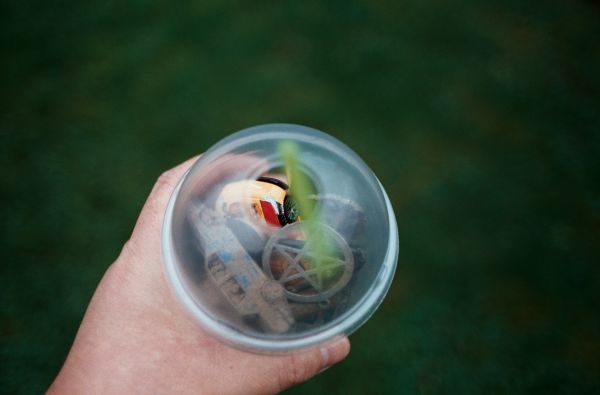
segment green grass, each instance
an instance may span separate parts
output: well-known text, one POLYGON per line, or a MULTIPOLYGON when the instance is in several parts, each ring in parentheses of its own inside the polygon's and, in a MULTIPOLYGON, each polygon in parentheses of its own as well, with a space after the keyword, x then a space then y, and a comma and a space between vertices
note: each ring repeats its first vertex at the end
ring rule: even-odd
POLYGON ((229 133, 258 123, 297 122, 329 132, 355 149, 373 169, 387 189, 397 213, 401 245, 398 273, 389 295, 377 314, 351 338, 354 350, 346 361, 288 393, 467 393, 591 393, 600 391, 599 295, 600 283, 600 48, 600 8, 592 1, 521 2, 512 1, 418 2, 316 1, 260 4, 225 1, 189 2, 3 2, 0 6, 1 55, 0 134, 1 196, 0 387, 4 393, 41 393, 62 364, 95 285, 120 250, 156 177, 164 170, 205 149, 229 133))

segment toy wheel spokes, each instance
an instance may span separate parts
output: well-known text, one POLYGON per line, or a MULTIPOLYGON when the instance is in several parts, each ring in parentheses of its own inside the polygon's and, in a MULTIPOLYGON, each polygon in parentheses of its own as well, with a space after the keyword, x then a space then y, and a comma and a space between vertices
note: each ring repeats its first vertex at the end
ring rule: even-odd
POLYGON ((289 299, 300 302, 320 302, 325 301, 345 287, 352 277, 354 266, 354 260, 352 252, 345 240, 333 228, 321 223, 310 223, 303 221, 286 226, 272 236, 265 247, 263 255, 263 270, 271 277, 283 285, 289 299), (324 239, 328 246, 324 251, 315 247, 315 238, 320 238, 320 244, 324 239))

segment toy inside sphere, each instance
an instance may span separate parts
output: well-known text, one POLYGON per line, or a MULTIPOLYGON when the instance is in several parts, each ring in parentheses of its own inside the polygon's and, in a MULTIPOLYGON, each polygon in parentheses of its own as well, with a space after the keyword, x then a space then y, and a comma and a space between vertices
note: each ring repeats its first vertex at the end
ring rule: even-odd
POLYGON ((367 320, 384 298, 394 274, 398 252, 397 226, 391 205, 383 188, 373 173, 355 153, 333 137, 313 129, 296 125, 272 124, 250 128, 234 134, 218 143, 200 157, 180 182, 169 203, 163 228, 163 252, 167 276, 179 298, 204 327, 221 339, 236 346, 262 351, 289 350, 322 342, 341 334, 349 334, 367 320))

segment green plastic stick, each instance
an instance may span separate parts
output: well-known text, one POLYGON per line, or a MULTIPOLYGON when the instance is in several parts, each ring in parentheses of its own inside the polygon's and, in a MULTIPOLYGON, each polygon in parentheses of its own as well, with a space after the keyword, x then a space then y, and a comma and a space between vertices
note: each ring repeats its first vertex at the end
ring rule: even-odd
POLYGON ((299 215, 302 220, 307 220, 306 225, 307 236, 310 241, 310 253, 314 257, 313 262, 314 267, 318 270, 321 278, 326 281, 332 278, 338 270, 326 269, 326 257, 332 257, 334 254, 333 248, 328 239, 320 234, 318 227, 320 220, 320 214, 318 210, 310 196, 316 192, 305 173, 300 170, 298 162, 299 152, 298 146, 294 142, 285 140, 279 144, 279 152, 283 160, 288 179, 291 195, 296 201, 299 215))

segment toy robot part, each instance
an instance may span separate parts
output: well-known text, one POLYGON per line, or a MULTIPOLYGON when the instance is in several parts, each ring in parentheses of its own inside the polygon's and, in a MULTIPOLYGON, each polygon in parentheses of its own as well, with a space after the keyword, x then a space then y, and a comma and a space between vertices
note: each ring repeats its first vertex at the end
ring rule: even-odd
POLYGON ((274 280, 269 278, 263 273, 258 265, 246 251, 229 228, 224 218, 208 207, 200 205, 192 210, 190 217, 205 258, 205 267, 209 277, 230 303, 241 315, 258 315, 264 327, 272 332, 281 333, 288 331, 295 322, 288 306, 283 287, 274 280))
POLYGON ((270 238, 265 247, 262 260, 264 272, 283 286, 288 299, 299 302, 310 303, 320 302, 327 303, 331 297, 344 288, 352 277, 354 266, 354 259, 353 252, 342 236, 332 228, 322 223, 309 223, 304 221, 291 224, 279 230, 270 238), (313 241, 315 237, 326 240, 329 245, 327 255, 318 255, 313 241), (311 267, 311 262, 320 261, 319 267, 311 267), (279 270, 274 270, 274 266, 278 266, 279 270), (325 273, 333 273, 331 277, 325 273), (312 235, 308 232, 312 228, 312 235))

